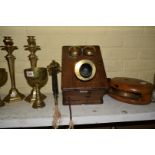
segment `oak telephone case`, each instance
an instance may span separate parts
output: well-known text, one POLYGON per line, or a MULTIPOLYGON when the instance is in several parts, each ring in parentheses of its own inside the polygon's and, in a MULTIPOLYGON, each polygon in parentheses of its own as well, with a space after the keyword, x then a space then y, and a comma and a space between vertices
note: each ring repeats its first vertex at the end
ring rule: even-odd
POLYGON ((62 78, 61 78, 63 98, 63 104, 65 105, 70 104, 74 105, 75 104, 96 104, 103 103, 103 97, 106 92, 108 88, 108 84, 105 71, 101 53, 100 48, 99 46, 63 46, 62 51, 62 78))

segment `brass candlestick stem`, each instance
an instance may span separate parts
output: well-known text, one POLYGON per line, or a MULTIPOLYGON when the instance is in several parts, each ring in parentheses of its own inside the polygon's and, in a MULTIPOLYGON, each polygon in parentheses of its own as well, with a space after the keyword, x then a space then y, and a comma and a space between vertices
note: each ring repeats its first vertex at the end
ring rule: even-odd
MULTIPOLYGON (((28 45, 23 46, 26 48, 24 49, 30 51, 30 55, 28 56, 30 61, 31 67, 33 69, 37 67, 37 64, 38 58, 35 53, 37 52, 35 51, 41 50, 40 46, 37 46, 36 43, 35 36, 26 36, 29 38, 27 39, 28 45)), ((36 100, 37 96, 37 91, 36 87, 33 87, 31 92, 30 95, 28 95, 25 99, 26 101, 32 103, 36 100)), ((47 97, 43 94, 42 94, 39 96, 43 99, 44 99, 47 97)))
POLYGON ((11 88, 8 95, 4 98, 4 101, 9 103, 10 102, 15 101, 19 101, 23 99, 24 97, 24 95, 19 92, 16 87, 15 80, 15 59, 16 59, 14 55, 12 55, 13 51, 19 48, 16 47, 18 46, 13 46, 14 43, 13 42, 12 38, 8 36, 6 36, 3 41, 5 45, 6 46, 0 46, 2 50, 4 50, 8 52, 8 53, 5 57, 8 63, 9 70, 11 82, 11 88))

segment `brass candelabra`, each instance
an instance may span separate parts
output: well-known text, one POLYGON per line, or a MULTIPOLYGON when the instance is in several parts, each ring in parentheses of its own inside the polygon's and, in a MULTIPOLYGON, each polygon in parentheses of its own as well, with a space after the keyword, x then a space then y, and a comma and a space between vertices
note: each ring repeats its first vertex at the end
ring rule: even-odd
POLYGON ((4 98, 4 102, 8 102, 9 103, 13 101, 18 101, 23 100, 23 99, 25 96, 17 90, 15 80, 15 59, 16 59, 14 55, 12 54, 14 50, 18 49, 16 45, 15 47, 12 39, 10 36, 5 36, 3 41, 5 46, 0 46, 1 48, 1 50, 3 50, 7 51, 8 54, 5 57, 8 63, 9 70, 11 82, 11 88, 8 95, 4 98))
MULTIPOLYGON (((37 63, 38 57, 36 55, 36 51, 41 50, 40 46, 36 45, 36 43, 35 36, 26 36, 29 38, 27 39, 28 45, 23 46, 26 48, 24 49, 30 51, 29 57, 28 55, 30 62, 32 70, 33 69, 37 67, 37 63)), ((35 85, 32 89, 31 93, 25 98, 25 101, 32 103, 36 100, 37 91, 35 85)), ((47 97, 43 94, 40 94, 40 96, 42 100, 46 98, 47 97)))

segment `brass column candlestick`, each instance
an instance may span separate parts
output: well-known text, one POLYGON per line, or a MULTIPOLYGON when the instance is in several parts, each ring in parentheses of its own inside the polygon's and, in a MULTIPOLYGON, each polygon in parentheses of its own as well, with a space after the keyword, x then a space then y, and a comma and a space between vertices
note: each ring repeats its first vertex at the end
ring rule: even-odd
POLYGON ((9 70, 11 82, 11 88, 8 95, 4 98, 4 102, 9 102, 7 103, 14 101, 19 101, 23 99, 24 97, 24 95, 19 92, 16 87, 15 80, 15 59, 16 59, 14 55, 12 55, 13 51, 19 48, 16 47, 18 46, 13 46, 14 43, 13 42, 12 38, 8 36, 5 36, 3 41, 5 45, 6 46, 0 46, 2 50, 4 50, 8 52, 9 53, 5 56, 8 63, 9 70))
MULTIPOLYGON (((36 43, 35 36, 26 36, 29 38, 27 39, 28 45, 23 46, 26 48, 24 49, 30 51, 30 55, 28 56, 30 61, 31 67, 33 69, 37 67, 37 62, 38 58, 35 53, 37 52, 35 51, 41 50, 40 46, 37 46, 36 43)), ((30 95, 29 95, 24 99, 28 102, 33 103, 36 99, 37 92, 36 87, 33 87, 32 91, 31 91, 30 95)), ((46 97, 44 94, 42 94, 39 96, 43 99, 47 98, 46 97)))

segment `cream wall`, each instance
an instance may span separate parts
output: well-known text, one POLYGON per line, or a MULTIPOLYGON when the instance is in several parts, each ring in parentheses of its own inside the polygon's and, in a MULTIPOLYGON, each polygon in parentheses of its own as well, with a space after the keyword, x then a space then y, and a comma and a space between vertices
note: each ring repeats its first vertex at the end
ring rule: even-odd
MULTIPOLYGON (((13 52, 16 58, 15 64, 16 66, 16 84, 18 89, 25 94, 30 92, 31 88, 27 84, 23 73, 23 69, 30 67, 30 63, 28 59, 29 52, 24 50, 24 45, 27 45, 27 36, 32 35, 36 36, 37 45, 40 45, 42 50, 36 53, 39 59, 38 62, 38 66, 46 67, 50 63, 52 59, 54 59, 61 63, 61 47, 64 45, 99 45, 101 49, 106 71, 108 77, 125 76, 138 78, 152 82, 153 82, 153 76, 155 72, 155 27, 0 27, 0 45, 3 45, 3 36, 12 36, 15 45, 17 45, 19 49, 13 52)), ((4 51, 0 51, 0 67, 4 67, 8 70, 7 63, 4 57, 7 53, 4 51)), ((2 88, 0 90, 1 93, 8 93, 10 86, 10 79, 9 77, 7 84, 2 88)), ((42 92, 51 92, 51 81, 50 76, 47 85, 43 88, 42 92)), ((60 88, 60 73, 59 75, 59 90, 60 88)))

